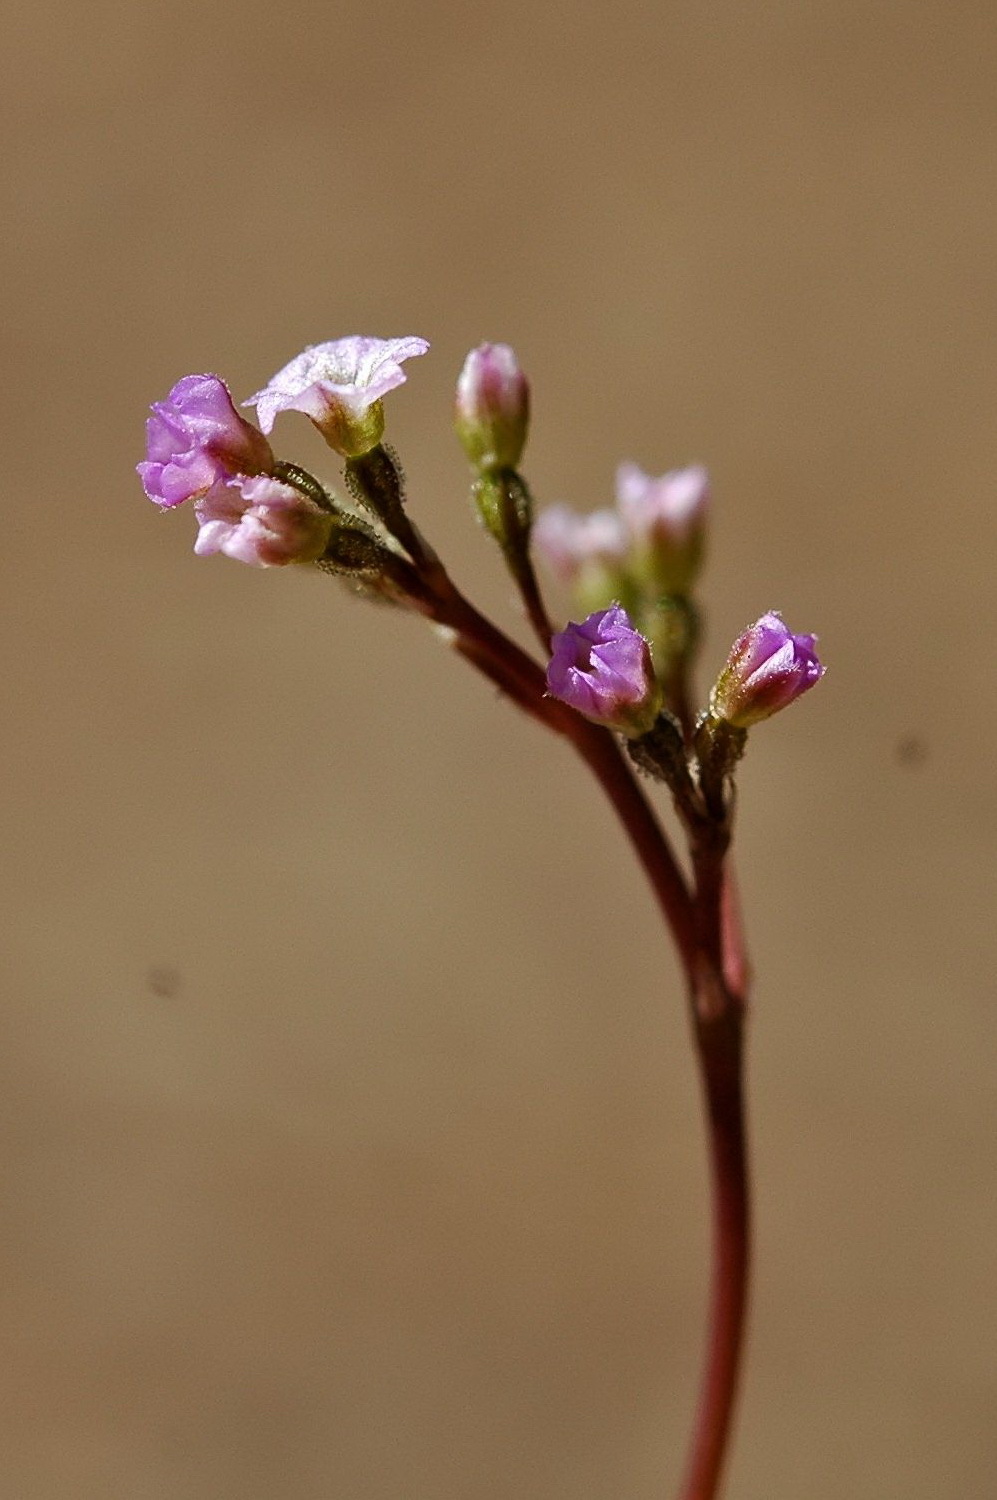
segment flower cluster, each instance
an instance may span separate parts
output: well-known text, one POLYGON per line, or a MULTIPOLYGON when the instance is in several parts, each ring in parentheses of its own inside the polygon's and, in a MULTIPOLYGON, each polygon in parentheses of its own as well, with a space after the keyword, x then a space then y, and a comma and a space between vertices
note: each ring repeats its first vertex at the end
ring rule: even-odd
MULTIPOLYGON (((255 406, 262 431, 240 416, 222 379, 212 374, 184 376, 152 411, 147 426, 147 457, 137 468, 149 499, 166 510, 191 500, 199 528, 194 550, 201 556, 217 553, 260 567, 313 562, 391 584, 380 592, 435 616, 429 575, 439 580, 439 565, 405 513, 401 470, 382 442, 385 395, 405 382, 404 362, 428 351, 422 338, 381 339, 356 336, 307 347, 244 404, 255 406), (343 460, 354 501, 372 514, 375 524, 360 520, 301 467, 277 458, 269 441, 277 416, 286 410, 305 413, 343 460)), ((507 344, 483 344, 469 353, 457 382, 455 428, 475 473, 472 493, 479 513, 501 546, 539 636, 550 645, 547 692, 587 718, 636 739, 648 736, 663 709, 691 733, 686 684, 696 640, 696 611, 690 595, 702 567, 710 496, 707 472, 697 465, 653 477, 631 462, 619 465, 615 506, 582 516, 564 506, 551 507, 533 524, 530 496, 519 470, 529 422, 529 387, 515 353, 507 344), (587 617, 553 633, 532 571, 531 540, 556 576, 572 588, 587 617)), ((738 639, 712 690, 705 722, 739 732, 779 710, 813 686, 823 673, 812 636, 790 634, 777 613, 766 613, 738 639)))
MULTIPOLYGON (((656 718, 663 696, 655 675, 649 642, 636 628, 626 611, 617 604, 592 613, 580 624, 572 623, 552 639, 553 653, 546 676, 550 693, 596 722, 606 724, 630 736, 647 731, 656 718)), ((788 706, 818 682, 826 670, 816 655, 816 636, 790 633, 777 612, 768 612, 744 632, 735 643, 710 695, 709 716, 743 730, 788 706)))
POLYGON ((418 614, 513 703, 574 748, 605 790, 634 846, 673 937, 685 972, 715 1160, 725 1164, 714 1180, 717 1298, 687 1494, 714 1496, 729 1418, 746 1296, 748 1180, 744 1146, 741 1064, 748 967, 728 856, 734 811, 733 776, 750 728, 808 692, 824 675, 813 635, 791 633, 777 612, 765 613, 737 638, 701 712, 696 711, 692 670, 700 633, 696 589, 705 551, 710 495, 706 471, 696 465, 653 477, 629 462, 617 469, 615 506, 582 516, 561 505, 534 521, 532 495, 520 469, 529 425, 530 391, 516 354, 507 344, 482 344, 467 355, 456 388, 455 431, 471 466, 471 502, 501 555, 544 656, 546 668, 466 600, 408 512, 404 475, 393 449, 384 444, 384 398, 407 380, 403 364, 429 348, 424 339, 351 337, 307 347, 245 404, 256 408, 259 428, 241 416, 218 375, 186 375, 151 412, 146 459, 137 466, 148 497, 164 510, 191 501, 199 528, 194 550, 264 567, 309 563, 345 577, 357 591, 418 614), (279 414, 305 413, 342 460, 348 499, 339 498, 299 464, 276 456, 269 440, 279 414), (555 629, 534 569, 535 551, 573 592, 586 617, 555 629), (634 776, 632 766, 667 785, 687 844, 685 867, 634 776))
POLYGON ((262 568, 317 561, 325 552, 337 516, 317 482, 296 483, 304 471, 278 463, 267 437, 280 410, 298 410, 308 414, 337 451, 351 459, 375 448, 383 431, 382 396, 405 381, 402 361, 427 351, 428 344, 420 338, 385 340, 351 337, 305 349, 245 404, 256 406, 263 433, 237 413, 226 384, 216 375, 190 375, 178 381, 164 402, 154 404, 147 426, 147 458, 137 468, 148 497, 167 509, 191 499, 200 530, 194 547, 199 556, 219 553, 262 568))
POLYGON ((164 509, 192 500, 199 529, 194 551, 202 555, 220 552, 261 568, 317 559, 325 549, 333 520, 314 500, 275 477, 276 460, 267 439, 236 412, 226 385, 215 375, 187 376, 176 384, 165 401, 156 404, 147 425, 147 459, 137 467, 148 497, 164 509))
MULTIPOLYGON (((628 630, 634 662, 651 649, 655 675, 680 719, 687 716, 686 680, 698 639, 698 614, 691 594, 703 564, 710 499, 709 474, 697 464, 654 477, 627 461, 616 470, 616 506, 581 515, 564 505, 551 506, 539 515, 533 531, 537 549, 551 571, 589 613, 583 625, 567 627, 572 640, 584 640, 611 624, 616 642, 628 630)), ((790 634, 777 613, 769 612, 742 634, 710 695, 709 716, 741 730, 786 706, 818 681, 824 670, 816 656, 816 637, 790 634)), ((548 676, 549 691, 599 722, 615 722, 602 699, 599 713, 587 706, 595 686, 577 675, 569 678, 552 664, 548 676)), ((614 726, 631 734, 633 719, 620 707, 614 726)))

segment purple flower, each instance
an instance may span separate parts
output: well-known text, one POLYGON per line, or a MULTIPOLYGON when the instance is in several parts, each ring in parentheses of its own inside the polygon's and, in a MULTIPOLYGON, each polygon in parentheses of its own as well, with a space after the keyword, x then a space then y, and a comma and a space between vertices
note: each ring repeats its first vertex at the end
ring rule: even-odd
POLYGON ((552 656, 546 673, 549 692, 588 718, 631 735, 641 734, 651 727, 660 709, 660 691, 655 679, 648 641, 634 628, 627 613, 617 604, 592 614, 581 624, 571 623, 552 639, 552 656))
POLYGON ((456 403, 456 430, 472 465, 482 470, 514 468, 518 465, 525 444, 529 415, 529 388, 515 352, 509 345, 485 343, 468 353, 458 381, 456 403))
POLYGON ((682 594, 688 591, 701 565, 710 492, 707 471, 699 465, 669 472, 657 478, 650 476, 633 463, 623 463, 617 470, 617 504, 636 546, 638 565, 647 572, 654 587, 664 593, 682 594))
POLYGON ((205 494, 212 486, 236 474, 270 473, 275 459, 267 439, 235 410, 227 387, 216 374, 186 376, 175 385, 165 401, 154 404, 147 425, 147 459, 136 466, 148 497, 160 506, 170 508, 205 494))
POLYGON ((217 484, 196 502, 195 512, 200 527, 194 549, 198 555, 224 554, 239 561, 261 567, 281 566, 291 563, 315 561, 323 552, 328 542, 334 517, 290 485, 266 476, 234 478, 217 484))
POLYGON ((713 715, 741 728, 746 728, 785 707, 814 685, 826 671, 816 655, 816 636, 790 633, 777 612, 768 612, 739 636, 711 693, 710 706, 713 715))
POLYGON ((360 456, 378 444, 384 428, 382 397, 407 380, 401 362, 427 352, 429 343, 418 337, 383 340, 370 337, 352 336, 306 348, 273 376, 267 385, 244 404, 256 406, 260 427, 269 434, 279 411, 298 410, 309 416, 335 450, 346 458, 360 456))

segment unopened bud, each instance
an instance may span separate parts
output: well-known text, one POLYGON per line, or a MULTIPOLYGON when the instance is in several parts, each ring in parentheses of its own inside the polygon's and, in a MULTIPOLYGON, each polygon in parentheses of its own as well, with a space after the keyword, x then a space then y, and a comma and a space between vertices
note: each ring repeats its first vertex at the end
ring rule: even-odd
POLYGON ((529 387, 513 348, 504 344, 482 344, 468 354, 457 383, 455 422, 457 434, 473 467, 484 472, 517 468, 525 445, 529 416, 529 387))
POLYGON ((215 485, 194 504, 199 530, 194 549, 199 556, 221 553, 253 566, 270 567, 317 560, 323 553, 335 520, 332 514, 296 488, 266 475, 251 477, 240 476, 215 485))
POLYGON ((747 728, 787 706, 818 682, 825 670, 816 653, 816 637, 812 635, 794 635, 787 628, 778 613, 769 611, 737 638, 710 696, 710 710, 713 716, 739 728, 747 728))

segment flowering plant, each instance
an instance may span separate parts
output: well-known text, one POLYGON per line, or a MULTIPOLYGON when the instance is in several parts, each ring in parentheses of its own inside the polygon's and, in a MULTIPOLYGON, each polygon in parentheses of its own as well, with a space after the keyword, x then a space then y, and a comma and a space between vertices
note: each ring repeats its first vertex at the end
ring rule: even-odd
POLYGON ((518 707, 575 749, 608 796, 652 888, 684 970, 709 1135, 714 1215, 713 1273, 705 1366, 681 1500, 713 1500, 719 1493, 741 1361, 749 1261, 749 1205, 743 1071, 744 1031, 749 974, 731 863, 734 775, 751 727, 795 701, 824 675, 813 635, 791 634, 778 613, 766 612, 736 640, 701 712, 696 711, 692 675, 699 644, 699 609, 694 593, 704 559, 710 488, 705 470, 695 465, 653 478, 631 463, 617 471, 617 506, 583 518, 561 506, 534 517, 532 496, 519 467, 527 436, 530 391, 517 358, 507 345, 483 345, 469 354, 457 383, 455 427, 472 469, 472 503, 502 553, 543 656, 542 663, 510 639, 463 595, 408 512, 401 467, 384 438, 384 397, 407 380, 403 362, 428 350, 424 339, 351 337, 310 347, 288 363, 253 398, 263 433, 239 415, 223 382, 215 375, 186 376, 151 410, 147 458, 137 466, 149 499, 167 509, 192 500, 199 529, 195 552, 220 553, 255 566, 313 565, 444 628, 438 633, 518 707), (299 464, 276 457, 267 438, 283 411, 303 411, 342 458, 348 497, 338 496, 299 464), (569 589, 585 618, 555 630, 536 575, 534 549, 569 589), (636 771, 668 788, 688 855, 687 875, 636 771))

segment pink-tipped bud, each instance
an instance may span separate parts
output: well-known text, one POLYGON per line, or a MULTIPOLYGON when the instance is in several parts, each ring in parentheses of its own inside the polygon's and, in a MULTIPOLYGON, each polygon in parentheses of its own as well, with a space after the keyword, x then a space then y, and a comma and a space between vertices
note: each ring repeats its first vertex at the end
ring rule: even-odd
POLYGON ((517 468, 525 445, 529 418, 529 386, 515 353, 509 345, 485 343, 468 353, 457 383, 455 422, 457 434, 473 468, 484 471, 517 468))
POLYGON ((791 634, 777 612, 768 612, 739 636, 711 693, 710 708, 713 716, 739 728, 747 728, 787 706, 818 682, 826 670, 817 657, 815 635, 791 634))

